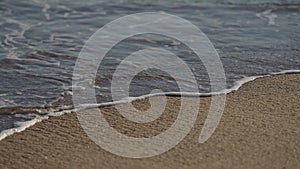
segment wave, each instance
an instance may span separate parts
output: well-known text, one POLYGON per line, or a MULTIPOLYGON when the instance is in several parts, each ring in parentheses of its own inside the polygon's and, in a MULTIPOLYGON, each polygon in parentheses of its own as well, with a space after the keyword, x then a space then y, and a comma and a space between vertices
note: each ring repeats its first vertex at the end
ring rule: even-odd
POLYGON ((218 95, 227 94, 231 92, 236 91, 244 84, 254 80, 258 78, 267 77, 275 75, 288 74, 296 74, 300 73, 300 70, 283 70, 285 71, 276 72, 265 75, 261 75, 255 76, 245 77, 235 82, 234 86, 229 89, 226 89, 219 92, 203 93, 178 92, 171 92, 157 93, 144 95, 137 97, 129 97, 125 99, 119 101, 107 102, 96 104, 83 104, 72 109, 68 109, 59 111, 54 109, 52 110, 50 109, 48 113, 44 115, 38 115, 33 119, 28 121, 22 122, 16 122, 16 127, 10 129, 4 130, 0 133, 0 141, 10 135, 23 131, 29 127, 34 125, 35 124, 51 117, 55 117, 60 116, 64 114, 75 112, 80 110, 84 110, 94 108, 96 108, 118 104, 131 102, 137 100, 143 99, 156 96, 174 96, 195 97, 206 97, 218 95))

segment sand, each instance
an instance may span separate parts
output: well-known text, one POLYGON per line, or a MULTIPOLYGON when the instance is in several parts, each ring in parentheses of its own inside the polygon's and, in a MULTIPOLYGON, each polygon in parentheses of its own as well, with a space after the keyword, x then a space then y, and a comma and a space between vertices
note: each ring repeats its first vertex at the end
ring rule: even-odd
MULTIPOLYGON (((220 124, 208 141, 202 144, 198 144, 198 138, 206 117, 211 97, 197 98, 191 98, 200 100, 201 109, 194 127, 187 137, 174 148, 160 155, 143 159, 133 159, 117 156, 104 150, 89 139, 80 126, 75 113, 67 114, 45 120, 19 133, 9 136, 0 142, 0 168, 124 168, 128 169, 141 168, 245 168, 300 168, 300 74, 288 74, 261 78, 245 84, 237 91, 227 94, 226 106, 220 124)), ((151 123, 143 125, 130 122, 118 114, 114 106, 108 106, 101 109, 107 119, 119 132, 136 137, 149 137, 155 135, 168 128, 176 118, 180 102, 180 97, 168 97, 168 102, 166 110, 160 118, 151 123)), ((148 99, 133 102, 136 107, 145 111, 149 106, 148 99)))

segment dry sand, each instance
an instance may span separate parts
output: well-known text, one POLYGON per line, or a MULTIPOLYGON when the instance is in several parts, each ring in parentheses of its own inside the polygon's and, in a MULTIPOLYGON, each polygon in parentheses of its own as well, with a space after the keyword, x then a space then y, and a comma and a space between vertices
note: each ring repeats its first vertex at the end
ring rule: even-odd
MULTIPOLYGON (((205 119, 210 101, 210 97, 200 98, 192 98, 201 100, 201 110, 195 125, 187 137, 174 148, 167 152, 160 155, 144 159, 131 159, 117 156, 103 150, 87 137, 80 126, 75 113, 63 115, 45 120, 22 132, 8 137, 0 142, 0 168, 124 168, 128 169, 141 168, 257 168, 300 168, 300 74, 289 74, 285 75, 279 75, 257 79, 244 85, 237 91, 227 95, 227 101, 224 113, 216 131, 208 141, 202 144, 198 144, 198 138, 205 119)), ((101 108, 109 122, 120 132, 125 133, 130 136, 143 137, 156 135, 170 126, 176 117, 180 102, 180 97, 168 97, 168 106, 162 116, 153 122, 143 125, 130 122, 119 115, 113 106, 101 108)), ((150 103, 146 99, 133 102, 138 109, 146 110, 150 103)))

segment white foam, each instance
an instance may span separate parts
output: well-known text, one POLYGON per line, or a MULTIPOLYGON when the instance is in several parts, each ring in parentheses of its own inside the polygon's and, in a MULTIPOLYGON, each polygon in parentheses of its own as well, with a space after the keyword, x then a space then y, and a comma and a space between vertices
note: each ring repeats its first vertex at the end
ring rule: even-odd
POLYGON ((268 25, 275 25, 275 19, 278 17, 277 14, 273 13, 272 10, 273 9, 269 9, 265 11, 260 13, 257 13, 256 16, 260 18, 264 18, 263 17, 268 19, 268 25))
POLYGON ((15 124, 17 127, 5 130, 0 133, 0 141, 8 136, 13 134, 16 133, 24 131, 27 128, 32 126, 37 123, 42 121, 43 120, 50 118, 48 117, 53 117, 60 116, 64 114, 70 113, 73 111, 71 110, 64 110, 66 111, 55 112, 51 112, 46 115, 40 116, 36 116, 34 119, 22 122, 16 122, 15 124))
POLYGON ((19 26, 20 30, 11 29, 7 29, 11 31, 9 34, 4 35, 5 37, 4 41, 3 39, 3 45, 1 42, 0 46, 4 48, 7 52, 8 50, 7 58, 15 59, 18 58, 19 54, 14 50, 16 49, 14 45, 15 44, 19 43, 14 40, 16 38, 24 38, 24 36, 25 32, 29 30, 31 28, 35 26, 37 26, 41 24, 42 23, 39 23, 34 25, 30 25, 22 22, 21 21, 9 18, 4 18, 7 23, 17 24, 19 26), (11 47, 6 47, 6 45, 9 46, 11 47))
POLYGON ((44 4, 44 6, 42 10, 43 13, 45 18, 47 19, 45 20, 50 20, 51 18, 50 19, 50 14, 48 12, 49 9, 51 8, 49 4, 44 4))
MULTIPOLYGON (((16 104, 13 100, 7 99, 3 97, 1 98, 0 99, 0 108, 5 107, 11 107, 16 105, 16 104)), ((1 96, 5 96, 7 95, 3 95, 1 96)))
POLYGON ((8 136, 18 132, 24 131, 27 128, 47 118, 43 117, 38 117, 36 118, 35 118, 31 120, 23 122, 19 122, 19 126, 18 127, 5 130, 0 133, 0 140, 1 140, 7 137, 8 136))
MULTIPOLYGON (((223 90, 224 91, 209 93, 201 93, 179 92, 175 92, 157 93, 145 95, 137 97, 131 97, 118 101, 101 103, 99 104, 84 104, 79 106, 74 109, 66 110, 62 111, 50 110, 48 114, 42 116, 38 116, 35 118, 31 120, 23 122, 18 122, 18 127, 10 129, 5 130, 0 133, 0 140, 1 140, 12 134, 23 131, 27 128, 50 117, 54 117, 73 112, 80 110, 94 108, 112 105, 117 104, 132 102, 133 101, 142 99, 155 96, 174 95, 190 97, 209 96, 211 96, 230 93, 230 92, 238 90, 242 85, 246 83, 254 80, 258 78, 271 76, 274 75, 293 73, 300 73, 300 70, 285 70, 279 72, 271 73, 267 75, 253 76, 249 77, 245 77, 235 82, 235 84, 232 88, 223 90)), ((71 108, 69 107, 64 107, 67 108, 71 108)))

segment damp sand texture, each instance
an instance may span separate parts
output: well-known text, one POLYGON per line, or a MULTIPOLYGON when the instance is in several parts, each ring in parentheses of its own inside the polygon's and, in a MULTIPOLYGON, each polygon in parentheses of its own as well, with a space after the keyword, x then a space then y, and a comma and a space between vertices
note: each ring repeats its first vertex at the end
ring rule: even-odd
MULTIPOLYGON (((198 117, 193 129, 185 139, 172 149, 160 155, 143 159, 133 159, 116 156, 104 150, 89 139, 80 126, 75 113, 67 114, 42 121, 22 132, 11 135, 0 142, 0 168, 123 168, 127 169, 140 168, 225 168, 300 168, 300 80, 300 74, 286 74, 260 78, 245 84, 237 91, 227 94, 226 106, 221 121, 213 135, 203 144, 198 144, 198 138, 206 117, 210 103, 211 97, 195 98, 200 100, 201 106, 198 117)), ((168 97, 168 102, 164 113, 158 120, 144 126, 131 123, 125 124, 126 120, 118 114, 113 105, 101 108, 102 112, 113 127, 119 131, 130 136, 147 136, 155 135, 169 127, 175 118, 180 104, 180 97, 168 97)), ((133 102, 135 107, 145 111, 149 106, 148 99, 133 102)))

